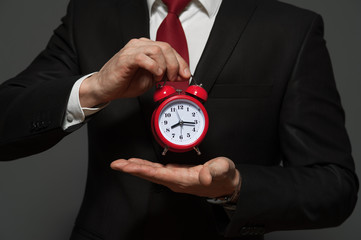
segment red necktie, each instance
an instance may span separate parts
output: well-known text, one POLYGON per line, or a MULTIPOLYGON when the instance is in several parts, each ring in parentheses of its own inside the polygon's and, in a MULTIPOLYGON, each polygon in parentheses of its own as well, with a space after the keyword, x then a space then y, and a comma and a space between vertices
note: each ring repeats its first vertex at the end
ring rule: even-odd
MULTIPOLYGON (((191 0, 162 0, 168 8, 168 14, 159 27, 157 33, 156 40, 166 42, 170 44, 183 58, 189 65, 189 57, 186 37, 181 24, 179 20, 178 16, 191 0)), ((173 86, 177 89, 181 89, 185 91, 189 84, 187 80, 183 82, 167 82, 167 85, 173 86)))

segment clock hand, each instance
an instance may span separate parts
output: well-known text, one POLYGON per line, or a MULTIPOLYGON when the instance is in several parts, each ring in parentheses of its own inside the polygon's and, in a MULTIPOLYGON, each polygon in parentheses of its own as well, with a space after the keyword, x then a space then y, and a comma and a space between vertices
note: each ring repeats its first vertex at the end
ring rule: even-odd
POLYGON ((180 136, 182 136, 183 129, 183 125, 184 123, 181 119, 180 121, 172 126, 171 125, 171 129, 176 128, 174 127, 180 126, 180 136))
POLYGON ((172 129, 182 124, 182 122, 180 120, 179 122, 171 126, 171 130, 172 129))
POLYGON ((183 124, 186 124, 195 125, 195 122, 191 122, 183 121, 183 124))
POLYGON ((176 111, 177 116, 180 122, 181 121, 182 121, 179 114, 177 110, 176 111))
POLYGON ((178 126, 179 124, 181 127, 185 124, 192 125, 195 125, 195 122, 188 122, 180 120, 180 121, 172 126, 171 125, 171 129, 172 129, 178 126))

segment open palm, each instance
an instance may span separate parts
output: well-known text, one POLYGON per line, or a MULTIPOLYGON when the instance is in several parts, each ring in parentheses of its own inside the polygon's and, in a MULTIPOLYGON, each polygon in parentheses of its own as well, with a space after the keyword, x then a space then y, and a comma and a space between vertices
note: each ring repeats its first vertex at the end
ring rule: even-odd
POLYGON ((120 159, 112 162, 111 167, 115 170, 125 172, 152 182, 163 185, 176 192, 186 193, 206 197, 218 197, 230 195, 234 192, 240 180, 240 175, 234 164, 230 159, 223 157, 219 157, 211 160, 202 165, 193 166, 187 165, 170 164, 164 165, 137 158, 132 158, 128 160, 120 159))

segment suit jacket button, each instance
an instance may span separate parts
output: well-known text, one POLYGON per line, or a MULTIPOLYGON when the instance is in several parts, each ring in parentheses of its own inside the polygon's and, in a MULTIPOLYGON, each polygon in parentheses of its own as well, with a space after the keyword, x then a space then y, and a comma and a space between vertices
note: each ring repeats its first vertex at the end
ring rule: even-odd
POLYGON ((242 227, 240 231, 240 235, 242 236, 246 236, 249 235, 250 231, 249 227, 242 227))
POLYGON ((32 132, 37 131, 38 127, 36 122, 31 122, 31 130, 32 132))
POLYGON ((49 127, 50 123, 50 121, 46 121, 45 123, 44 121, 44 128, 45 128, 49 127))

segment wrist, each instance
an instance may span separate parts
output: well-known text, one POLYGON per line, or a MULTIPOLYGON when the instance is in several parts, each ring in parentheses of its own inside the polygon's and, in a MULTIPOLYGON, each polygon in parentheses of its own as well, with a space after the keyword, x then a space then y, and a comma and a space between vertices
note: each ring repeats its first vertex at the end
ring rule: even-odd
POLYGON ((82 108, 92 108, 106 103, 108 101, 103 101, 99 95, 98 94, 97 81, 97 77, 98 73, 94 73, 94 74, 83 80, 83 81, 80 86, 79 91, 79 101, 82 108))
POLYGON ((230 194, 228 195, 215 198, 207 199, 208 202, 214 204, 221 205, 227 209, 231 210, 235 210, 237 202, 239 198, 241 189, 242 181, 240 174, 237 169, 236 174, 236 182, 234 191, 230 194))

